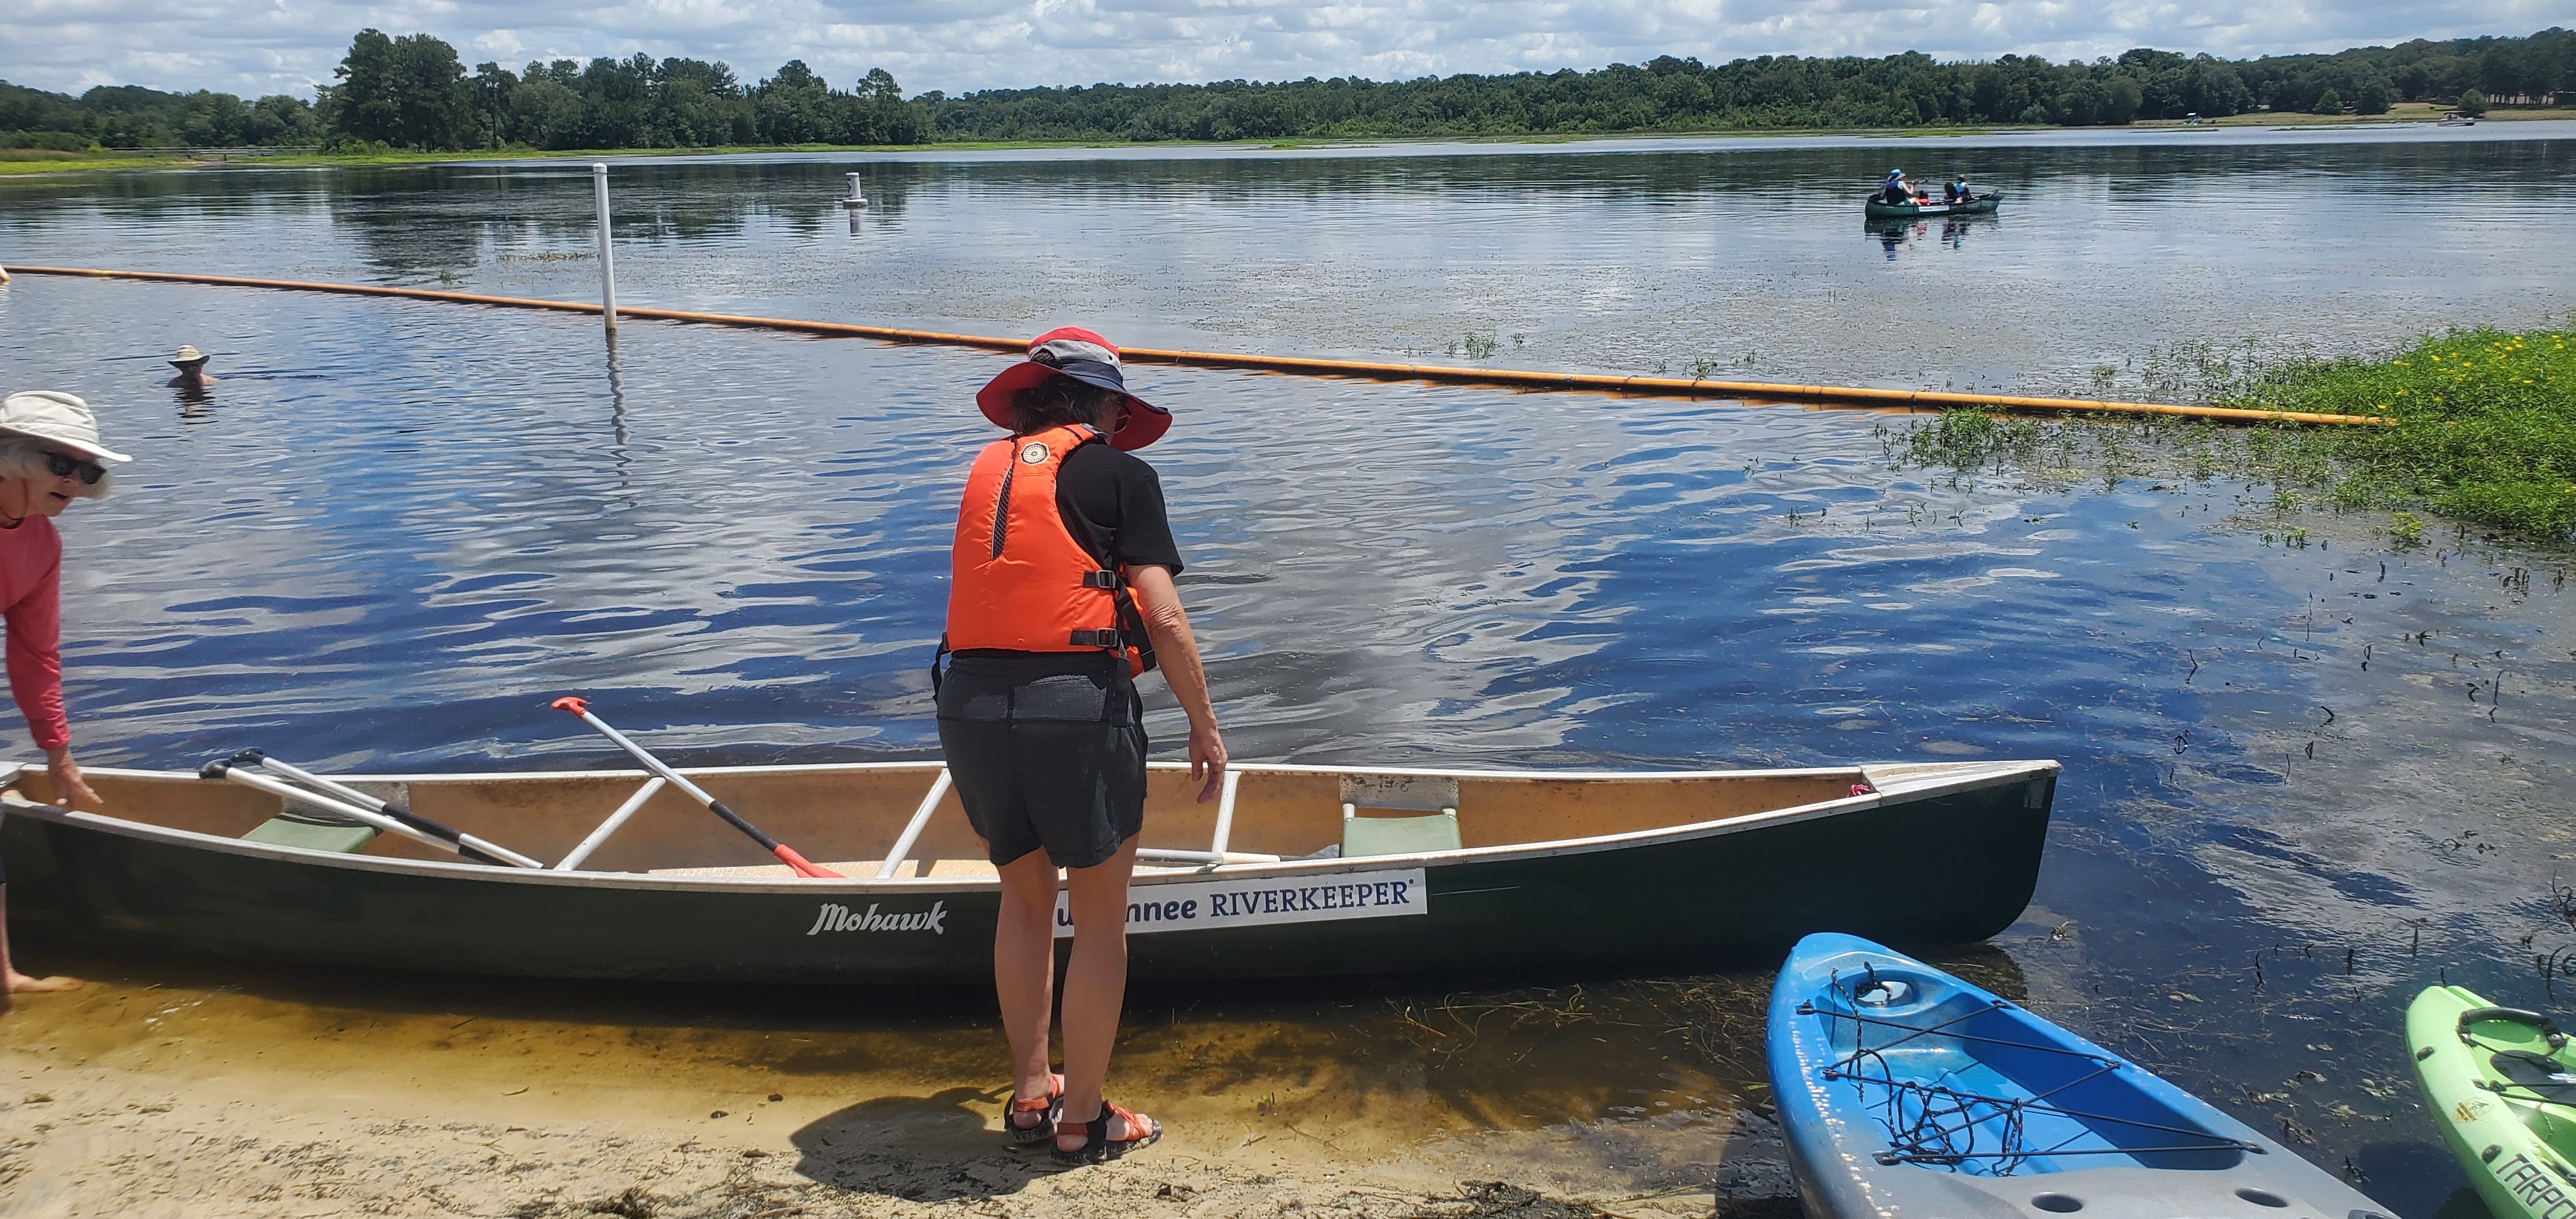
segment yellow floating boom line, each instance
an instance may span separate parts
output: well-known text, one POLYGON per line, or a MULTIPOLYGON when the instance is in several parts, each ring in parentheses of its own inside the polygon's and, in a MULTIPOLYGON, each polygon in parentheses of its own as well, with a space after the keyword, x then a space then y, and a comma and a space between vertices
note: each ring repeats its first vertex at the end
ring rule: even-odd
MULTIPOLYGON (((1691 398, 1723 398, 1888 409, 1999 408, 2011 411, 2156 415, 2245 423, 2296 423, 2334 425, 2381 425, 2393 422, 2385 417, 2227 408, 2197 404, 2170 404, 1971 394, 1952 392, 1493 369, 1143 348, 1121 348, 1126 362, 1265 371, 1280 374, 1502 386, 1534 391, 1691 398)), ((0 276, 9 273, 199 284, 410 299, 587 314, 601 313, 599 304, 384 286, 325 283, 216 275, 14 265, 0 268, 0 276)), ((891 343, 957 346, 1016 353, 1026 350, 1026 340, 935 331, 620 305, 619 316, 871 339, 891 343)))

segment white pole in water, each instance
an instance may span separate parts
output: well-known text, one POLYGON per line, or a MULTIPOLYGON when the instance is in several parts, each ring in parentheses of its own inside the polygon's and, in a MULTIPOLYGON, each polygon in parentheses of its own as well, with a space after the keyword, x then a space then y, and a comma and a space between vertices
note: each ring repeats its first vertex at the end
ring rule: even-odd
POLYGON ((613 337, 617 326, 613 263, 611 249, 611 221, 607 175, 609 167, 604 163, 594 163, 592 167, 598 230, 598 254, 601 268, 603 315, 607 332, 613 337))
POLYGON ((849 193, 842 201, 843 206, 851 208, 866 208, 868 204, 863 192, 861 181, 862 175, 856 171, 846 174, 849 185, 849 193))

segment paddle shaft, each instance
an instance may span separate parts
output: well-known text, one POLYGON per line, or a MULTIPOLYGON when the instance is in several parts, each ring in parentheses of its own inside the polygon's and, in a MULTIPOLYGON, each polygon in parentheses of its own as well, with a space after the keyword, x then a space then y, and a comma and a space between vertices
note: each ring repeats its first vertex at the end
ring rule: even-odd
POLYGON ((232 758, 233 765, 256 765, 319 789, 343 801, 379 813, 441 839, 462 856, 475 861, 542 870, 540 862, 418 814, 401 805, 387 801, 327 777, 315 774, 268 756, 261 750, 246 750, 232 758))
POLYGON ((444 849, 476 862, 502 864, 504 860, 486 855, 482 850, 419 828, 389 816, 300 788, 268 776, 252 774, 225 759, 208 764, 200 773, 202 777, 223 778, 273 794, 290 803, 301 802, 325 812, 434 847, 444 849))
POLYGON ((654 774, 677 787, 767 850, 800 875, 818 878, 841 878, 840 874, 812 863, 799 853, 762 831, 639 745, 589 711, 585 699, 565 696, 549 704, 555 709, 569 712, 622 748, 654 774))

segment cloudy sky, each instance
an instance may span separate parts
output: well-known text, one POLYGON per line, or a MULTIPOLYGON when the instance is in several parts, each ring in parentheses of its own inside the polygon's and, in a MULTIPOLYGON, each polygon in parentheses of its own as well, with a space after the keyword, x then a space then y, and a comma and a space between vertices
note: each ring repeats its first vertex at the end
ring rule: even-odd
POLYGON ((1007 86, 1352 75, 1388 80, 1434 74, 1594 67, 1673 54, 1715 61, 1766 54, 1884 54, 1917 49, 1948 59, 2013 53, 2086 58, 2142 45, 2234 56, 2329 50, 2422 37, 2522 34, 2569 20, 2566 0, 1496 0, 641 0, 626 3, 532 0, 8 0, 0 6, 0 80, 70 92, 105 83, 306 95, 329 76, 357 29, 433 33, 455 44, 467 65, 494 59, 514 69, 531 59, 644 53, 725 60, 749 80, 800 57, 839 86, 881 65, 912 92, 1007 86))

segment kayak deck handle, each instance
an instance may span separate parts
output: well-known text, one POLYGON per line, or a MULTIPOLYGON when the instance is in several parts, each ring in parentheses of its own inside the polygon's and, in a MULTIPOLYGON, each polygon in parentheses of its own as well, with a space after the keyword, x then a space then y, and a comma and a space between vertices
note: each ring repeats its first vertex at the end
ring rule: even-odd
POLYGON ((2549 1015, 2524 1009, 2490 1006, 2470 1009, 2462 1012, 2457 1019, 2456 1033, 2464 1043, 2474 1044, 2470 1028, 2472 1024, 2491 1021, 2509 1022, 2535 1027, 2541 1031, 2553 1051, 2564 1047, 2568 1039, 2549 1015))

